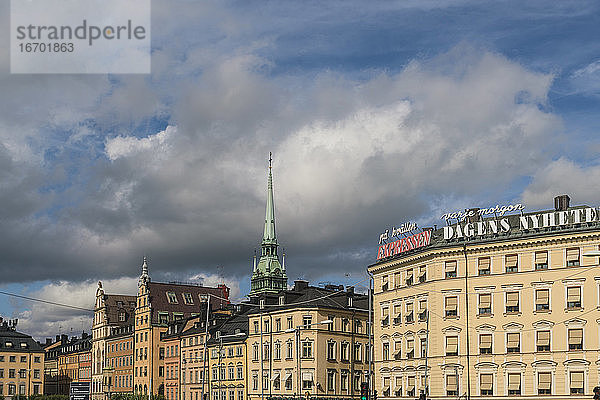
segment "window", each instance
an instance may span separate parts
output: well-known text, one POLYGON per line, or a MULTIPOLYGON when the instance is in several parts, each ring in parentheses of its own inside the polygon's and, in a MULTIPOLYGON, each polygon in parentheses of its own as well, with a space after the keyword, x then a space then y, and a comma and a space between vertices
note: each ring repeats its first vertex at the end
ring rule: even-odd
POLYGON ((539 252, 535 252, 535 270, 544 270, 548 269, 548 252, 546 251, 537 251, 539 252))
POLYGON ((446 356, 457 356, 458 354, 458 337, 456 336, 449 336, 447 337, 446 338, 446 356))
POLYGON ((549 298, 549 289, 538 289, 535 291, 536 311, 547 311, 550 309, 549 298))
POLYGON ((446 375, 446 388, 447 396, 457 396, 458 394, 458 376, 456 375, 446 375))
POLYGON ((236 377, 238 380, 243 379, 243 367, 240 365, 238 365, 236 369, 237 375, 236 377))
POLYGON ((389 360, 389 343, 385 342, 387 343, 383 343, 382 348, 382 359, 385 360, 389 360))
POLYGON ((275 331, 277 332, 281 331, 281 318, 276 318, 275 321, 275 331))
POLYGON ((327 372, 327 390, 330 391, 334 391, 335 389, 335 373, 336 371, 332 369, 328 369, 327 372))
POLYGON ((175 293, 173 292, 168 292, 166 293, 168 301, 168 302, 172 304, 178 304, 177 298, 175 293))
POLYGON ((342 361, 348 361, 349 359, 349 343, 347 342, 342 342, 341 345, 341 352, 340 357, 342 361))
POLYGON ((255 372, 255 374, 253 374, 252 380, 253 386, 253 390, 258 390, 258 376, 255 372))
POLYGON ((405 317, 406 323, 410 323, 414 322, 413 309, 413 303, 407 303, 406 306, 406 315, 405 317))
POLYGON ((508 394, 511 395, 520 395, 521 393, 521 374, 519 373, 509 373, 508 376, 508 394))
POLYGON ((582 328, 579 328, 575 329, 568 329, 568 342, 569 350, 582 350, 583 348, 583 330, 582 328))
POLYGON ((550 351, 550 331, 537 331, 536 334, 536 347, 538 352, 550 351))
POLYGON ((291 317, 287 317, 287 329, 291 329, 295 328, 293 326, 293 317, 289 316, 291 317))
POLYGON ((516 254, 512 254, 510 255, 506 255, 505 258, 505 268, 506 273, 514 273, 518 272, 518 255, 516 254))
POLYGON ((446 261, 445 264, 445 277, 448 278, 453 278, 457 277, 457 261, 453 260, 454 261, 446 261))
POLYGON ((312 324, 312 316, 310 315, 307 315, 303 316, 303 326, 307 328, 309 328, 312 324))
POLYGON ((481 257, 483 258, 478 258, 478 274, 481 275, 490 275, 491 273, 491 261, 490 257, 481 257))
POLYGON ((347 391, 348 389, 348 371, 346 370, 342 370, 341 373, 340 387, 342 391, 347 391))
POLYGON ((407 338, 406 343, 407 348, 407 352, 406 355, 408 359, 410 359, 414 358, 414 340, 411 338, 407 338))
POLYGON ((308 341, 304 341, 306 342, 302 342, 302 358, 312 358, 312 342, 308 341))
POLYGON ((354 350, 353 361, 358 362, 360 362, 362 358, 361 356, 362 350, 362 348, 361 343, 355 343, 354 348, 354 350))
POLYGON ((254 333, 259 333, 259 323, 258 321, 254 321, 253 323, 254 329, 254 333))
POLYGON ((426 282, 426 266, 420 266, 419 269, 419 282, 422 283, 426 282))
POLYGON ((253 353, 252 351, 253 357, 253 361, 258 361, 259 359, 259 347, 258 343, 253 343, 252 347, 253 353))
POLYGON ((264 343, 263 348, 263 360, 269 360, 270 358, 270 347, 269 343, 264 343))
POLYGON ((448 317, 455 317, 459 314, 457 313, 458 307, 458 299, 455 295, 451 297, 446 297, 445 300, 445 316, 448 317))
POLYGON ((552 381, 550 372, 542 372, 538 373, 538 395, 547 395, 551 394, 551 381, 552 381))
POLYGON ((228 366, 228 378, 229 380, 233 380, 235 379, 234 376, 235 375, 234 373, 235 371, 234 366, 228 366))
POLYGON ((478 310, 479 315, 491 315, 491 309, 492 311, 491 304, 492 297, 491 293, 485 293, 483 294, 479 294, 478 298, 479 300, 479 305, 478 310))
POLYGON ((183 293, 184 302, 185 304, 192 305, 193 303, 193 299, 191 293, 183 293))
POLYGON ((335 316, 331 315, 328 315, 328 320, 332 321, 332 323, 328 324, 327 323, 327 327, 328 331, 334 331, 335 327, 335 316))
POLYGON ((517 332, 510 332, 512 333, 507 333, 507 353, 516 353, 520 352, 520 334, 517 332))
POLYGON ((407 396, 412 397, 414 397, 415 393, 415 377, 413 376, 408 376, 407 383, 407 396))
POLYGON ((265 320, 264 323, 264 331, 265 333, 269 333, 270 331, 270 322, 269 320, 265 320))
POLYGON ((401 358, 401 345, 402 343, 400 339, 399 339, 395 341, 394 342, 394 359, 396 360, 400 360, 401 358))
POLYGON ((580 253, 579 248, 571 248, 566 250, 566 263, 567 267, 579 266, 580 264, 580 253))
POLYGON ((327 346, 327 359, 330 360, 335 360, 335 342, 333 341, 328 341, 327 346))
POLYGON ((288 359, 292 359, 293 357, 293 345, 291 340, 288 340, 286 343, 286 358, 288 359))
POLYGON ((493 375, 491 374, 481 374, 480 377, 480 395, 483 396, 492 396, 493 394, 493 375))
POLYGON ((382 321, 381 323, 383 327, 385 327, 389 325, 389 306, 388 308, 387 306, 382 308, 382 321))
POLYGON ((423 299, 421 300, 419 300, 419 321, 424 322, 422 321, 426 321, 427 317, 427 300, 423 299))
POLYGON ((575 287, 567 287, 567 309, 577 309, 581 308, 581 288, 577 286, 575 287))
POLYGON ((285 388, 287 391, 291 391, 292 389, 292 375, 291 371, 286 370, 285 388))
POLYGON ((303 372, 302 375, 302 389, 305 390, 311 390, 313 386, 313 380, 312 373, 303 372))
POLYGON ((506 313, 518 313, 519 311, 519 293, 517 292, 507 292, 506 295, 506 313))
POLYGON ((382 291, 387 291, 389 287, 388 278, 387 274, 382 277, 382 291))
POLYGON ((281 344, 280 342, 276 342, 274 345, 274 359, 276 360, 280 360, 281 358, 281 344))
POLYGON ((284 295, 280 295, 278 299, 278 305, 282 306, 283 305, 285 304, 285 297, 284 295))
POLYGON ((120 322, 124 322, 126 318, 126 316, 125 312, 119 312, 119 317, 118 317, 120 322))
POLYGON ((583 394, 584 392, 584 373, 579 371, 575 372, 570 372, 570 393, 573 394, 583 394))
POLYGON ((40 377, 40 371, 39 369, 35 369, 34 372, 34 379, 39 379, 40 377))
POLYGON ((168 313, 165 313, 159 312, 159 323, 162 324, 167 324, 168 322, 168 313))
POLYGON ((393 306, 394 316, 394 320, 393 320, 395 325, 401 324, 401 304, 396 304, 393 306))
POLYGON ((16 370, 14 369, 9 369, 9 372, 8 377, 11 378, 15 378, 16 376, 16 370))
POLYGON ((479 344, 480 354, 492 354, 492 334, 483 334, 479 335, 479 344))
POLYGON ((421 355, 420 353, 421 358, 425 358, 427 355, 427 342, 426 338, 421 338, 420 341, 420 345, 421 355))
POLYGON ((407 286, 411 286, 413 283, 413 269, 411 268, 406 270, 406 284, 407 286))

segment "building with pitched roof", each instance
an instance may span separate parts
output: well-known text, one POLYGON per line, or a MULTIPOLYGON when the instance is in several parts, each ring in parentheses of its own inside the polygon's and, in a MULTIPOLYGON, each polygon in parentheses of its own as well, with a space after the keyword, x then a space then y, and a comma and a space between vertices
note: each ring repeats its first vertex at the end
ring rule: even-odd
POLYGON ((44 351, 39 343, 30 336, 16 330, 17 320, 5 321, 0 317, 0 397, 20 395, 28 396, 36 394, 43 394, 44 382, 43 367, 44 369, 44 351))

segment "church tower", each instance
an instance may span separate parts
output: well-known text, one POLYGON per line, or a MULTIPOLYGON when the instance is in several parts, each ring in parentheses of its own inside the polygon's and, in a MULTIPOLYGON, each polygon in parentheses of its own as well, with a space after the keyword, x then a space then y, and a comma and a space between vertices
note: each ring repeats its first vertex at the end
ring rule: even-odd
POLYGON ((287 288, 287 277, 285 269, 285 260, 281 264, 278 257, 278 244, 275 229, 275 219, 273 195, 272 168, 272 160, 270 152, 268 178, 268 187, 265 222, 263 237, 261 245, 261 253, 258 265, 256 262, 256 254, 254 257, 253 273, 251 279, 251 291, 248 296, 258 295, 264 293, 276 293, 287 288))

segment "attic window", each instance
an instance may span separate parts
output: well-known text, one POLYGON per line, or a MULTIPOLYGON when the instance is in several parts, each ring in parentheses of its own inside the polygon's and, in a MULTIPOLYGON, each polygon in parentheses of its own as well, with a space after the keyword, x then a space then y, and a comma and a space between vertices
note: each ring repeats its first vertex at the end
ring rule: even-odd
POLYGON ((285 303, 285 298, 282 294, 282 296, 279 296, 279 305, 284 305, 285 303))
POLYGON ((191 293, 183 293, 184 301, 184 303, 189 305, 193 305, 193 299, 191 293))
POLYGON ((13 347, 13 343, 10 341, 6 341, 5 344, 5 346, 11 348, 13 347))
POLYGON ((215 338, 218 339, 220 338, 221 334, 221 332, 220 331, 216 331, 215 334, 215 338))
POLYGON ((177 298, 175 293, 173 292, 168 292, 166 293, 168 300, 168 302, 172 304, 178 304, 177 298))
POLYGON ((264 309, 265 305, 265 301, 266 300, 263 299, 259 300, 259 305, 260 309, 264 309))
POLYGON ((123 307, 123 302, 122 301, 118 301, 117 304, 117 305, 119 308, 123 307))
POLYGON ((119 320, 120 322, 124 322, 126 320, 126 316, 125 312, 120 312, 119 315, 119 320))
POLYGON ((21 349, 22 348, 26 348, 28 347, 27 344, 28 343, 22 342, 20 344, 21 349))

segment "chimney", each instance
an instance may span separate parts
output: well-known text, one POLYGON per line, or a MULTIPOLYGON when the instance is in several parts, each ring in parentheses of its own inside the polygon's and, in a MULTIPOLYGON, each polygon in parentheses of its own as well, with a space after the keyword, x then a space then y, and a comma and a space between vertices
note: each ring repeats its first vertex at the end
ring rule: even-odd
POLYGON ((294 291, 300 291, 304 290, 308 288, 308 281, 302 280, 298 280, 294 281, 294 291))
POLYGON ((88 336, 89 335, 85 332, 82 332, 82 339, 86 339, 88 336))
POLYGON ((481 218, 480 214, 479 213, 479 208, 472 208, 466 211, 469 216, 466 218, 468 223, 473 223, 478 222, 481 218), (469 214, 473 214, 474 215, 469 215, 469 214))
POLYGON ((46 346, 52 344, 52 338, 46 338, 45 340, 45 344, 46 346))
POLYGON ((55 339, 57 343, 58 342, 61 340, 61 336, 60 335, 56 335, 55 339))
POLYGON ((64 334, 62 334, 60 338, 61 342, 64 344, 66 344, 68 341, 68 335, 64 334))
POLYGON ((354 287, 352 286, 348 286, 347 285, 346 290, 349 295, 353 295, 354 293, 354 287))
POLYGON ((564 194, 565 195, 560 195, 555 197, 554 200, 555 210, 558 211, 564 211, 568 210, 570 202, 570 198, 568 195, 564 194))

